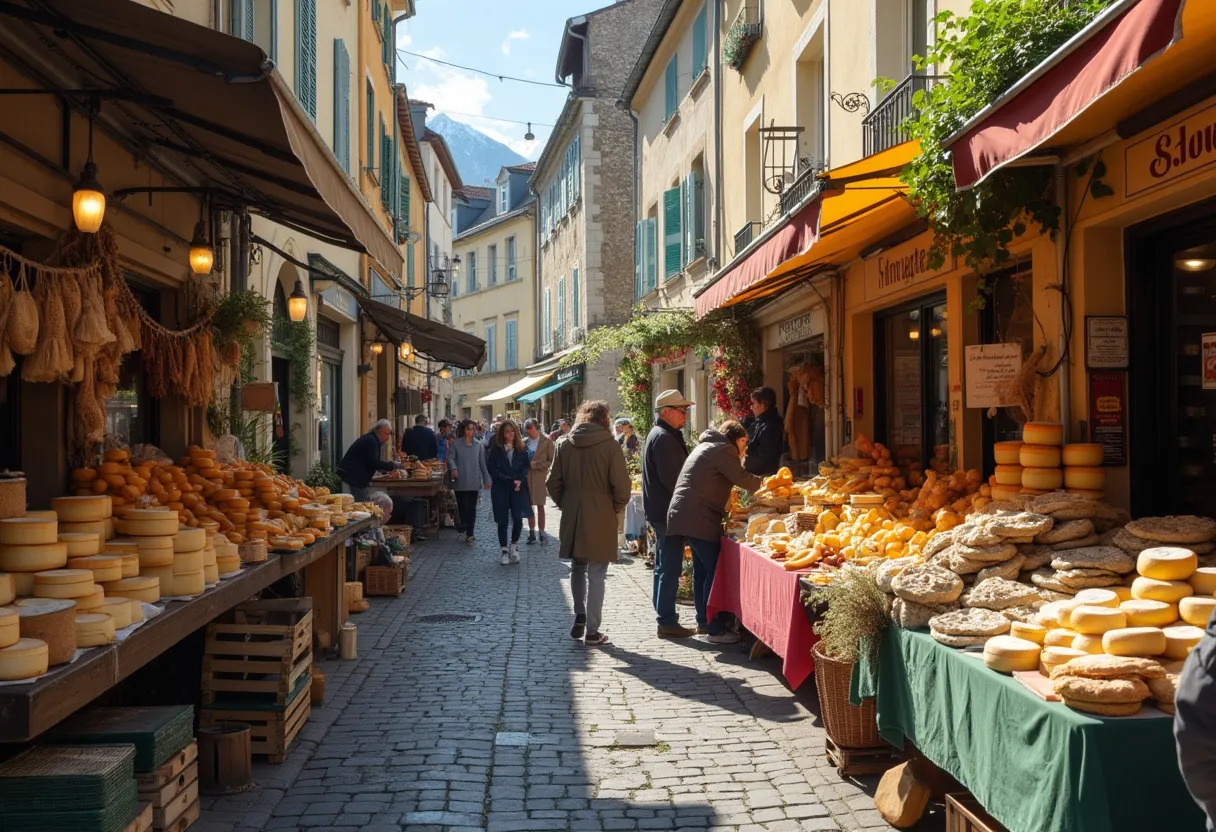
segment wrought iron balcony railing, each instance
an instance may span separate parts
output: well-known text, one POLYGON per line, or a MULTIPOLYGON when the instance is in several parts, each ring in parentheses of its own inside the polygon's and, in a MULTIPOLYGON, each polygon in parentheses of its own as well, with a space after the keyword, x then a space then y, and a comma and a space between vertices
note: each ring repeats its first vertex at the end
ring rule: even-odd
POLYGON ((737 254, 745 249, 753 240, 757 234, 762 228, 762 223, 753 221, 747 223, 735 233, 734 238, 735 245, 733 251, 737 254))
POLYGON ((782 215, 790 213, 808 197, 813 193, 817 192, 820 186, 820 181, 816 176, 821 172, 821 168, 807 165, 803 168, 793 183, 782 192, 780 196, 782 215))
POLYGON ((915 113, 914 97, 917 92, 926 91, 943 80, 945 76, 929 75, 913 73, 896 86, 863 120, 863 143, 866 156, 875 154, 906 141, 908 137, 904 124, 907 118, 915 113))

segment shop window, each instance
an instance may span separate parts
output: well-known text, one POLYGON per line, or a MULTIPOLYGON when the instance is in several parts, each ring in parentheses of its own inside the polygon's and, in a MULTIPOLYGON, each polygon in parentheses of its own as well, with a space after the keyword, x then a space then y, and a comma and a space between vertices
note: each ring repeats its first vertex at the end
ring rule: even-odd
POLYGON ((877 314, 875 327, 876 439, 889 447, 896 464, 907 473, 933 470, 948 474, 951 465, 949 419, 946 319, 945 296, 937 295, 877 314))
MULTIPOLYGON (((120 444, 128 447, 143 443, 159 444, 159 403, 148 394, 144 376, 143 360, 140 350, 125 355, 120 366, 119 379, 116 391, 105 403, 107 435, 120 444)), ((132 292, 143 308, 155 320, 159 320, 159 293, 143 289, 129 282, 132 292)))
POLYGON ((5 378, 0 380, 0 468, 22 471, 20 417, 20 392, 21 388, 20 375, 23 357, 16 357, 16 368, 5 378))
MULTIPOLYGON (((1022 348, 1023 361, 1030 356, 1034 348, 1035 329, 1032 296, 1033 290, 1031 260, 1027 259, 1010 268, 988 276, 985 281, 991 288, 979 320, 982 344, 1018 343, 1022 348)), ((993 418, 984 418, 982 440, 984 451, 984 473, 989 475, 996 468, 992 448, 996 441, 1021 441, 1023 423, 1027 421, 1020 408, 998 408, 993 418)))
POLYGON ((784 389, 777 392, 782 404, 781 410, 787 425, 786 439, 790 466, 798 475, 817 473, 817 463, 826 459, 825 380, 824 336, 820 335, 811 339, 790 345, 781 351, 784 389))

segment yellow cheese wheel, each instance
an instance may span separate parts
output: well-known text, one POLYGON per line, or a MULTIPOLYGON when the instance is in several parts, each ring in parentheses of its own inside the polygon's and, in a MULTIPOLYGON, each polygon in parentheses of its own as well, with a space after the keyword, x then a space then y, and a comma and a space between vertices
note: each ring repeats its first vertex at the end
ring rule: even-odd
POLYGON ((131 610, 131 622, 136 623, 144 620, 143 610, 143 606, 141 601, 134 599, 129 599, 129 602, 131 610))
POLYGON ((1190 584, 1184 581, 1166 581, 1140 576, 1134 579, 1131 589, 1133 598, 1144 600, 1156 600, 1171 603, 1177 603, 1181 598, 1191 596, 1194 591, 1190 584))
POLYGON ((1029 622, 1013 621, 1011 624, 1010 633, 1013 637, 1022 639, 1042 645, 1047 632, 1047 628, 1039 624, 1029 622))
POLYGON ((1062 460, 1065 467, 1090 467, 1101 466, 1103 461, 1103 450, 1101 445, 1097 443, 1076 443, 1063 446, 1062 460))
POLYGON ((66 585, 81 584, 90 585, 94 582, 91 570, 78 568, 70 569, 64 568, 42 571, 35 574, 35 586, 54 585, 66 585))
POLYGON ((0 519, 0 546, 23 546, 57 544, 58 540, 58 524, 56 520, 26 517, 20 517, 0 519))
POLYGON ((205 586, 210 586, 218 583, 220 576, 218 565, 212 564, 214 565, 205 566, 203 570, 205 586))
POLYGON ((24 545, 10 545, 0 546, 0 569, 10 572, 36 572, 64 567, 67 563, 67 548, 65 544, 55 542, 48 544, 24 545))
POLYGON ((16 643, 20 638, 20 627, 18 609, 10 607, 0 607, 0 648, 8 647, 16 643))
POLYGON ((1040 607, 1036 615, 1036 622, 1049 630, 1063 626, 1059 619, 1059 613, 1060 607, 1064 604, 1073 602, 1057 601, 1053 601, 1047 603, 1040 607))
POLYGON ((1125 613, 1129 627, 1162 627, 1173 623, 1178 620, 1178 609, 1175 604, 1162 601, 1134 599, 1120 603, 1120 609, 1125 613))
POLYGON ((1201 627, 1190 625, 1178 625, 1164 628, 1163 629, 1166 645, 1163 655, 1166 659, 1177 660, 1184 660, 1204 636, 1204 631, 1201 627))
POLYGON ((215 548, 211 546, 207 546, 202 552, 202 561, 204 567, 217 565, 217 552, 215 548))
POLYGON ((1106 632, 1103 636, 1103 646, 1106 653, 1111 655, 1141 657, 1151 657, 1160 655, 1165 652, 1167 644, 1165 635, 1161 629, 1149 627, 1129 627, 1106 632))
POLYGON ((992 485, 991 488, 991 497, 993 501, 1002 502, 1011 502, 1016 501, 1017 497, 1020 492, 1020 488, 1013 486, 992 485))
POLYGON ((1047 631, 1044 638, 1043 646, 1071 646, 1073 640, 1078 633, 1070 629, 1061 627, 1053 629, 1047 631))
POLYGON ((1044 468, 1059 468, 1061 460, 1060 447, 1052 445, 1023 444, 1019 451, 1019 462, 1023 467, 1044 468))
POLYGON ((138 559, 140 570, 143 571, 151 567, 165 567, 172 566, 175 557, 171 547, 164 549, 141 549, 138 553, 138 559))
POLYGON ((176 534, 179 527, 179 520, 175 512, 163 512, 158 516, 151 516, 143 515, 136 517, 128 516, 118 521, 117 529, 121 534, 138 537, 149 536, 171 536, 176 534))
POLYGON ((94 582, 101 583, 122 579, 122 555, 95 555, 89 557, 69 558, 68 567, 72 569, 87 569, 93 571, 94 582))
POLYGON ((120 630, 129 626, 132 622, 132 607, 130 599, 120 597, 104 598, 104 602, 96 610, 108 615, 113 619, 115 629, 120 630))
POLYGON ((34 578, 35 572, 13 572, 9 573, 13 579, 17 598, 28 597, 33 595, 34 578))
POLYGON ((1019 455, 1020 449, 1023 443, 1015 441, 1007 441, 1003 442, 997 442, 993 445, 995 461, 998 465, 1020 465, 1020 459, 1019 455))
POLYGON ((206 582, 203 569, 192 573, 174 573, 170 583, 170 589, 166 591, 162 590, 165 597, 183 597, 201 594, 206 588, 206 582))
POLYGON ((122 564, 121 570, 123 578, 136 577, 139 573, 140 566, 138 553, 121 554, 122 564))
POLYGON ((1120 602, 1119 595, 1110 589, 1100 588, 1090 588, 1079 591, 1072 600, 1087 605, 1104 607, 1117 608, 1120 602))
POLYGON ((1056 423, 1030 422, 1023 425, 1023 443, 1037 445, 1063 445, 1063 425, 1056 423))
POLYGON ((0 606, 11 604, 16 596, 16 582, 14 576, 8 573, 0 572, 0 606))
POLYGON ((96 555, 100 553, 101 547, 101 540, 98 535, 89 533, 59 533, 58 542, 66 545, 68 558, 96 555))
POLYGON ((999 635, 987 640, 984 645, 983 654, 985 665, 998 672, 1006 673, 1035 670, 1039 665, 1040 645, 1033 641, 1005 635, 999 635))
POLYGON ((1022 483, 1024 490, 1028 488, 1043 491, 1057 490, 1062 484, 1063 474, 1059 468, 1039 467, 1024 467, 1022 471, 1022 483))
POLYGON ((1083 651, 1067 646, 1045 646, 1040 653, 1040 669, 1043 674, 1047 675, 1058 666, 1074 658, 1078 658, 1086 655, 1083 651))
POLYGON ((76 643, 78 648, 83 648, 108 645, 113 642, 115 635, 115 627, 114 620, 108 615, 104 613, 82 613, 75 616, 76 633, 76 643))
POLYGON ((1022 467, 1019 465, 997 465, 994 474, 995 483, 1000 485, 1011 486, 1020 486, 1022 482, 1022 467))
POLYGON ((57 520, 57 514, 51 510, 32 510, 26 512, 24 516, 29 519, 48 519, 57 520))
POLYGON ((180 527, 173 539, 174 553, 192 552, 202 550, 206 545, 206 532, 201 528, 180 527))
POLYGON ((234 573, 240 571, 241 565, 239 556, 222 556, 217 558, 217 562, 216 567, 220 575, 225 575, 234 573))
POLYGON ((1179 615, 1182 620, 1191 625, 1198 627, 1205 627, 1213 611, 1216 607, 1216 598, 1208 597, 1184 597, 1178 603, 1179 615))
POLYGON ((1212 595, 1216 594, 1216 567, 1198 567, 1188 580, 1197 595, 1212 595))
POLYGON ((92 573, 88 570, 56 570, 62 572, 80 572, 87 576, 84 580, 72 582, 41 582, 39 576, 53 573, 39 573, 35 574, 34 597, 49 599, 66 599, 71 600, 85 598, 93 594, 94 583, 92 577, 92 573))
POLYGON ((94 584, 90 594, 74 599, 77 611, 94 611, 99 607, 104 600, 104 589, 102 585, 98 584, 94 584))
POLYGON ((112 503, 110 495, 90 495, 88 496, 69 496, 52 498, 51 506, 60 521, 73 523, 102 521, 112 515, 112 503))
POLYGON ((174 574, 192 573, 202 570, 204 566, 203 550, 198 550, 191 552, 174 554, 172 566, 174 574))
POLYGON ((1128 585, 1117 585, 1119 586, 1108 587, 1109 591, 1115 593, 1120 603, 1133 599, 1131 592, 1131 587, 1128 585))
POLYGON ((1063 480, 1065 488, 1086 490, 1102 492, 1105 488, 1106 480, 1106 473, 1104 468, 1088 466, 1065 466, 1063 480))
POLYGON ((113 537, 113 518, 109 518, 100 521, 82 522, 59 522, 57 532, 65 534, 95 534, 102 540, 108 540, 113 537))
POLYGON ((119 581, 113 582, 105 587, 107 596, 112 597, 124 597, 141 602, 154 603, 160 599, 160 585, 157 577, 141 575, 133 578, 125 578, 119 581))
POLYGON ((43 641, 31 638, 21 638, 13 645, 0 650, 0 681, 14 681, 33 678, 45 674, 48 669, 48 645, 43 641))
POLYGON ((1069 617, 1069 627, 1082 635, 1100 635, 1111 630, 1122 629, 1127 626, 1126 616, 1123 611, 1116 608, 1098 606, 1080 605, 1071 610, 1069 617))
POLYGON ((1076 649, 1088 654, 1104 654, 1104 649, 1101 635, 1092 635, 1082 634, 1075 637, 1071 646, 1076 649))
POLYGON ((1137 572, 1142 576, 1162 581, 1187 581, 1198 566, 1197 556, 1192 550, 1174 546, 1161 546, 1144 549, 1137 557, 1137 572))

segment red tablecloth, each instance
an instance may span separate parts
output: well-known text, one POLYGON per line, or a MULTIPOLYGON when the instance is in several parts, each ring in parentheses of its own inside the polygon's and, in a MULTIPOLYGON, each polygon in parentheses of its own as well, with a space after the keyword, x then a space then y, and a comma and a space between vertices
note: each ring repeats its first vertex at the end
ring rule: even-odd
POLYGON ((813 633, 800 597, 799 572, 785 570, 783 565, 743 544, 724 537, 708 604, 710 618, 717 612, 729 612, 739 617, 747 629, 783 659, 783 675, 792 689, 797 689, 815 669, 810 647, 819 639, 813 633))

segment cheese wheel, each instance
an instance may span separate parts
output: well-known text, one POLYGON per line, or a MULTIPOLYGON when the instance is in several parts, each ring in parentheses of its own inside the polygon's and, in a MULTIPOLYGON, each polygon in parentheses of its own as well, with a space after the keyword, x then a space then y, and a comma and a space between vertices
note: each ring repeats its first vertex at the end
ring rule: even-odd
POLYGON ((63 599, 72 600, 86 598, 94 593, 94 584, 91 578, 92 573, 87 570, 80 570, 91 576, 87 581, 75 583, 39 583, 36 577, 33 592, 34 598, 51 599, 63 599))
POLYGON ((139 550, 138 555, 139 567, 141 571, 151 567, 163 567, 172 566, 175 556, 171 548, 161 549, 139 550))
POLYGON ((205 586, 211 586, 219 582, 220 576, 218 565, 213 564, 204 567, 203 571, 204 577, 205 586))
POLYGON ((113 619, 109 615, 102 613, 83 613, 75 615, 76 644, 78 648, 83 648, 106 645, 113 642, 115 635, 115 627, 113 619))
POLYGON ((1018 487, 1011 486, 993 485, 991 488, 991 500, 998 502, 1012 502, 1017 500, 1017 495, 1021 492, 1018 487))
POLYGON ((48 669, 48 645, 43 641, 32 638, 22 638, 12 645, 0 650, 0 681, 13 681, 29 679, 45 674, 48 669))
POLYGON ((1020 465, 1020 459, 1019 455, 1020 449, 1023 443, 1016 441, 1006 441, 1004 442, 996 442, 993 446, 995 461, 998 465, 1020 465))
POLYGON ((1080 634, 1075 637, 1071 646, 1076 649, 1088 654, 1104 654, 1104 649, 1101 635, 1096 635, 1080 634))
POLYGON ((138 576, 140 567, 139 557, 136 552, 131 554, 125 554, 121 555, 122 564, 121 571, 122 578, 134 577, 138 576))
POLYGON ((1149 627, 1130 627, 1108 631, 1103 636, 1103 646, 1106 653, 1111 655, 1139 657, 1151 657, 1160 655, 1165 652, 1167 644, 1165 635, 1161 629, 1149 627))
POLYGON ((24 517, 28 519, 48 519, 57 520, 57 514, 51 510, 32 510, 25 513, 24 517))
POLYGON ((91 495, 89 496, 69 496, 52 498, 51 506, 60 521, 73 523, 102 521, 112 515, 112 503, 110 495, 91 495))
POLYGON ((1082 651, 1068 646, 1064 647, 1058 646, 1047 646, 1042 649, 1040 655, 1040 670, 1045 675, 1049 675, 1052 670, 1072 659, 1087 655, 1082 651))
POLYGON ((1178 603, 1179 615, 1182 620, 1191 625, 1198 627, 1205 627, 1216 607, 1216 598, 1208 597, 1184 597, 1178 603))
POLYGON ((141 574, 137 577, 121 579, 105 586, 107 597, 125 597, 132 600, 149 603, 154 603, 160 599, 160 583, 156 577, 141 574))
POLYGON ((95 555, 89 557, 69 558, 68 567, 72 569, 85 569, 92 570, 94 582, 100 583, 122 579, 122 555, 95 555))
POLYGON ((1010 486, 1020 486, 1022 483, 1022 467, 1019 465, 997 465, 995 469, 994 478, 996 484, 1010 486))
POLYGON ((208 501, 211 505, 215 505, 234 500, 239 499, 239 492, 234 488, 223 488, 218 489, 209 496, 208 501))
POLYGON ((106 541, 103 546, 105 552, 114 553, 137 553, 141 547, 140 542, 144 540, 153 540, 156 538, 116 538, 111 540, 106 541))
POLYGON ((1216 567, 1198 567, 1188 580, 1197 595, 1212 595, 1216 594, 1216 567))
POLYGON ((1120 602, 1118 594, 1108 589, 1102 588, 1088 588, 1080 591, 1074 596, 1073 600, 1089 606, 1095 606, 1117 608, 1120 602))
POLYGON ((105 598, 103 603, 98 607, 97 611, 107 614, 113 619, 115 629, 120 630, 129 626, 132 622, 132 607, 130 599, 119 597, 105 598))
POLYGON ((1128 585, 1118 585, 1108 588, 1109 591, 1115 593, 1121 605, 1124 601, 1133 600, 1131 592, 1131 587, 1128 585))
POLYGON ((1181 598, 1191 596, 1194 591, 1190 584, 1183 581, 1166 581, 1140 576, 1134 579, 1131 589, 1133 598, 1144 600, 1156 600, 1168 603, 1177 603, 1181 598))
POLYGON ((58 521, 51 519, 25 517, 19 517, 0 519, 0 546, 23 546, 57 544, 58 540, 58 521))
POLYGON ((128 599, 131 611, 131 621, 133 624, 144 620, 143 609, 143 602, 133 599, 128 599))
POLYGON ((26 545, 10 545, 0 546, 0 569, 10 572, 36 572, 65 567, 68 559, 66 544, 55 542, 48 544, 26 545))
POLYGON ((108 518, 104 520, 88 522, 59 522, 57 532, 67 534, 75 534, 84 533, 97 535, 100 540, 108 540, 113 537, 113 518, 108 518))
MULTIPOLYGON (((1041 467, 1024 467, 1022 471, 1022 481, 1023 489, 1029 488, 1044 491, 1049 491, 1057 489, 1063 484, 1063 473, 1059 468, 1041 467)), ((1025 445, 1022 451, 1025 452, 1025 445)))
POLYGON ((1062 646, 1071 646, 1073 640, 1078 633, 1076 631, 1066 628, 1056 628, 1047 631, 1044 638, 1043 646, 1049 646, 1053 647, 1062 646))
POLYGON ((0 607, 0 648, 8 647, 16 643, 20 638, 20 630, 18 610, 12 607, 0 607))
POLYGON ((99 535, 87 533, 59 533, 58 542, 64 544, 67 549, 68 558, 96 555, 100 553, 101 541, 99 535))
POLYGON ((1105 490, 1106 478, 1105 468, 1090 466, 1066 466, 1064 470, 1063 482, 1066 488, 1086 490, 1101 492, 1105 490))
POLYGON ((1195 552, 1185 548, 1172 546, 1162 546, 1143 549, 1137 559, 1137 571, 1141 576, 1162 581, 1187 581, 1199 565, 1195 552))
POLYGON ((208 545, 202 552, 202 564, 204 567, 217 565, 217 553, 214 547, 208 545))
POLYGON ((206 532, 201 528, 180 527, 173 539, 174 553, 192 552, 202 550, 206 545, 206 532))
POLYGON ((199 571, 204 568, 204 559, 202 550, 190 552, 174 554, 172 564, 173 574, 191 573, 199 571))
POLYGON ((998 672, 1009 673, 1016 671, 1028 671, 1036 669, 1039 665, 1040 647, 1036 642, 1005 635, 999 635, 987 640, 984 645, 983 654, 985 665, 998 672))
POLYGON ((1063 425, 1056 423, 1030 422, 1023 425, 1023 442, 1027 444, 1040 445, 1063 445, 1063 425))
POLYGON ((220 575, 225 575, 234 573, 239 571, 241 567, 241 562, 239 556, 218 556, 216 567, 220 575))
POLYGON ((1042 625, 1029 622, 1011 621, 1010 633, 1013 637, 1026 640, 1042 645, 1048 630, 1042 625))
POLYGON ((16 582, 13 575, 8 573, 0 572, 0 606, 11 604, 14 600, 16 596, 16 582))
POLYGON ((1065 467, 1092 467, 1101 466, 1103 461, 1103 450, 1102 445, 1095 443, 1074 443, 1063 446, 1062 460, 1065 467))
POLYGON ((203 569, 192 573, 174 573, 170 583, 170 589, 167 591, 161 590, 166 597, 181 597, 199 595, 206 589, 206 582, 203 569))
POLYGON ((35 572, 13 572, 9 573, 13 579, 17 598, 28 597, 33 595, 34 578, 35 572))
POLYGON ((1165 658, 1176 660, 1185 660, 1191 651, 1204 636, 1204 631, 1201 627, 1189 625, 1177 625, 1163 628, 1166 646, 1163 654, 1165 658))
POLYGON ((1062 626, 1059 617, 1059 613, 1060 607, 1066 603, 1072 603, 1074 602, 1056 601, 1052 601, 1047 603, 1040 607, 1036 615, 1037 622, 1049 630, 1055 628, 1062 626))
POLYGON ((118 521, 117 526, 118 531, 123 534, 136 537, 151 536, 171 536, 176 534, 179 526, 179 518, 175 512, 163 512, 160 517, 142 516, 135 518, 129 516, 118 521))
POLYGON ((1069 627, 1082 635, 1100 635, 1111 630, 1126 628, 1127 623, 1125 613, 1117 608, 1083 605, 1076 606, 1069 614, 1069 627))
POLYGON ((68 663, 75 654, 75 623, 76 605, 74 601, 36 598, 28 598, 17 601, 22 638, 40 639, 48 645, 48 665, 53 666, 68 663))
POLYGON ((1074 598, 1072 599, 1058 602, 1059 605, 1056 609, 1056 618, 1058 622, 1058 626, 1062 628, 1070 628, 1070 618, 1072 610, 1084 603, 1074 598))
POLYGON ((1044 468, 1059 468, 1061 460, 1060 447, 1052 445, 1023 444, 1019 450, 1019 462, 1023 467, 1044 468))
POLYGON ((1163 601, 1134 599, 1119 603, 1119 608, 1124 612, 1129 627, 1161 627, 1174 623, 1179 619, 1177 605, 1163 601))

